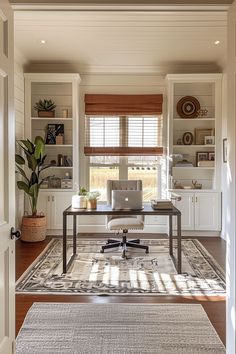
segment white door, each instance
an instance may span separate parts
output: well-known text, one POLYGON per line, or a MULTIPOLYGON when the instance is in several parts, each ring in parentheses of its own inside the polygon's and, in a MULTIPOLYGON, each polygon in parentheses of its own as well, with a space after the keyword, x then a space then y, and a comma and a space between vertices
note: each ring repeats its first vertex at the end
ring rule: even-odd
POLYGON ((10 230, 15 222, 15 177, 14 154, 15 142, 14 119, 14 94, 13 77, 14 73, 13 32, 13 14, 11 9, 7 0, 1 0, 0 5, 0 354, 9 354, 13 353, 13 348, 15 333, 14 329, 15 307, 14 293, 15 289, 15 256, 14 241, 10 237, 10 230))
MULTIPOLYGON (((194 193, 179 193, 178 191, 178 195, 182 196, 180 201, 175 201, 175 205, 181 212, 181 226, 182 230, 194 230, 194 193)), ((174 223, 173 226, 176 231, 177 228, 176 217, 173 218, 174 223)))
POLYGON ((210 230, 215 231, 220 230, 221 222, 220 193, 195 193, 195 230, 210 230))

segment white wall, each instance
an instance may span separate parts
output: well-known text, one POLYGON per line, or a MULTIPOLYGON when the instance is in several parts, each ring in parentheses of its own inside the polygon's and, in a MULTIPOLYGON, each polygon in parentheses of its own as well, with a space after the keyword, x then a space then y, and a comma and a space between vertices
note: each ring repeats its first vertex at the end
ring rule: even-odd
MULTIPOLYGON (((225 240, 226 240, 227 228, 227 214, 226 209, 227 211, 228 198, 227 183, 224 182, 227 180, 227 175, 228 167, 227 163, 222 162, 221 177, 222 184, 221 188, 222 196, 222 226, 221 237, 225 240)), ((227 77, 226 73, 223 74, 222 87, 222 138, 221 147, 223 153, 223 139, 228 137, 227 136, 227 77)), ((222 160, 223 162, 223 157, 222 160)))
MULTIPOLYGON (((24 84, 23 67, 19 60, 16 57, 15 63, 14 86, 15 113, 15 128, 16 140, 24 138, 24 84)), ((19 226, 21 222, 21 218, 24 212, 24 196, 23 191, 19 191, 16 186, 16 227, 20 227, 19 226)), ((16 152, 18 149, 16 145, 16 152)))
POLYGON ((236 123, 235 125, 236 111, 235 101, 236 95, 236 35, 235 31, 236 25, 236 3, 235 1, 229 12, 228 21, 228 52, 227 75, 227 96, 228 100, 227 123, 228 152, 227 175, 223 182, 227 185, 227 207, 224 211, 225 221, 225 231, 227 243, 226 268, 227 296, 227 317, 226 315, 227 333, 226 340, 227 354, 235 354, 236 350, 236 279, 235 262, 236 246, 235 233, 236 229, 235 220, 236 214, 235 201, 236 195, 235 191, 236 177, 235 163, 236 151, 236 143, 235 139, 236 135, 236 123))

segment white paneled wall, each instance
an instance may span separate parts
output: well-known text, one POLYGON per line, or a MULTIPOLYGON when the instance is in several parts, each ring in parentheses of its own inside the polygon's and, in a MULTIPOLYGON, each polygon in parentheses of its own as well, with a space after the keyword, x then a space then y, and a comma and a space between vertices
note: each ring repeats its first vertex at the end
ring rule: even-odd
MULTIPOLYGON (((15 128, 16 140, 18 140, 24 138, 24 83, 23 68, 20 63, 15 62, 14 88, 15 110, 15 128)), ((24 195, 22 191, 19 191, 17 187, 16 188, 16 227, 18 227, 19 226, 21 222, 21 218, 24 212, 24 195)), ((16 144, 16 146, 16 151, 18 148, 16 144)))

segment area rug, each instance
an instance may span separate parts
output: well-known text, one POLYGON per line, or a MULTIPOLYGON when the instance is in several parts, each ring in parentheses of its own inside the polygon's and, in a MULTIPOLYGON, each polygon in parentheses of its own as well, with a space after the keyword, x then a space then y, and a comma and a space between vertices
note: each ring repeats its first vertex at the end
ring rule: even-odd
MULTIPOLYGON (((164 295, 201 295, 225 295, 225 285, 224 274, 221 268, 200 243, 198 240, 182 240, 182 274, 177 274, 172 260, 168 252, 168 239, 150 240, 144 240, 143 243, 149 246, 150 254, 145 254, 143 250, 131 249, 126 260, 122 258, 120 250, 114 250, 101 254, 100 249, 105 240, 78 240, 77 257, 66 274, 62 274, 62 239, 54 238, 43 252, 17 282, 16 293, 57 294, 72 294, 127 295, 131 294, 164 295)), ((72 240, 68 241, 68 258, 72 252, 72 240)), ((173 247, 176 253, 176 242, 173 247)))
POLYGON ((225 349, 201 305, 195 304, 155 304, 151 305, 137 304, 92 304, 58 303, 34 303, 27 315, 16 341, 16 354, 63 354, 95 354, 133 354, 173 354, 225 354, 225 349))

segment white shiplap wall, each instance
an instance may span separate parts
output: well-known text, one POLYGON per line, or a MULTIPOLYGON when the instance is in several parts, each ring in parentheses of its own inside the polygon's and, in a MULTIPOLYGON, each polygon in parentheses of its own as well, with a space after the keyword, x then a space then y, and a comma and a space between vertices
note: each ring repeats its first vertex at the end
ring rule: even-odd
MULTIPOLYGON (((23 69, 22 65, 15 61, 14 89, 15 111, 15 130, 16 140, 24 138, 24 82, 23 69)), ((22 191, 19 191, 16 186, 16 227, 19 227, 21 223, 21 218, 24 212, 24 195, 22 191)), ((18 149, 17 144, 16 146, 16 152, 18 149)))

